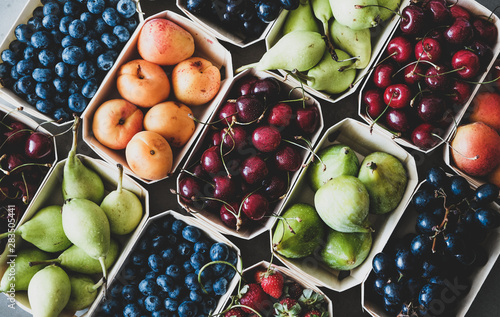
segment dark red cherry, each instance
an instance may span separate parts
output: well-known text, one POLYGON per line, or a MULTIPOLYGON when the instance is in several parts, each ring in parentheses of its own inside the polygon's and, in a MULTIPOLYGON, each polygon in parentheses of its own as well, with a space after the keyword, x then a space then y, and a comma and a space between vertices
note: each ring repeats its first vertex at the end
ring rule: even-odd
POLYGON ((193 169, 192 172, 194 176, 199 178, 200 179, 205 179, 209 176, 208 175, 201 165, 202 164, 196 164, 193 169))
POLYGON ((431 21, 436 25, 445 25, 451 22, 452 17, 451 12, 447 5, 445 1, 435 0, 431 0, 425 4, 425 8, 427 11, 431 21))
POLYGON ((483 39, 487 44, 491 45, 493 45, 496 43, 498 35, 498 30, 494 23, 489 19, 480 18, 476 18, 472 23, 473 26, 476 32, 482 40, 483 39))
POLYGON ((384 101, 387 106, 394 108, 403 108, 409 106, 410 102, 412 98, 412 93, 410 88, 405 84, 395 84, 386 88, 384 92, 384 101))
POLYGON ((27 157, 33 159, 37 160, 41 160, 48 157, 52 154, 54 149, 52 136, 46 134, 41 132, 33 132, 28 138, 25 144, 25 153, 27 157))
POLYGON ((235 198, 233 197, 236 193, 236 184, 234 180, 226 175, 216 175, 213 179, 215 185, 213 197, 223 201, 228 201, 235 198))
POLYGON ((281 136, 280 132, 276 127, 269 125, 265 125, 257 128, 253 131, 252 138, 252 143, 256 149, 262 152, 266 153, 271 152, 277 149, 281 142, 281 136))
POLYGON ((454 19, 458 18, 462 18, 470 21, 471 20, 471 16, 468 10, 461 6, 456 4, 454 4, 449 8, 451 14, 454 19))
POLYGON ((216 174, 222 170, 223 169, 223 165, 222 160, 220 154, 220 148, 217 146, 212 146, 204 151, 201 157, 201 159, 200 163, 203 168, 207 173, 212 174, 216 174))
POLYGON ((405 63, 409 62, 412 57, 413 53, 413 46, 409 39, 404 36, 397 36, 390 40, 387 46, 386 51, 387 54, 392 56, 391 58, 395 61, 401 64, 405 64, 405 63))
POLYGON ((276 200, 286 194, 288 187, 288 178, 286 174, 273 174, 263 179, 262 184, 264 193, 269 200, 276 200))
POLYGON ((416 64, 411 64, 407 66, 405 66, 404 71, 404 80, 407 85, 415 85, 420 82, 424 81, 424 76, 426 72, 427 68, 426 64, 422 63, 414 63, 416 64))
POLYGON ((255 221, 260 220, 269 212, 269 203, 267 199, 263 195, 259 193, 253 193, 248 196, 243 200, 242 204, 241 209, 247 217, 255 221))
POLYGON ((221 132, 219 131, 212 131, 211 133, 210 131, 209 138, 210 142, 210 146, 220 146, 221 142, 222 144, 222 139, 221 132))
POLYGON ((473 52, 469 50, 458 50, 453 56, 451 62, 452 68, 456 70, 459 76, 464 79, 470 79, 474 77, 479 73, 480 67, 480 61, 478 56, 473 52))
POLYGON ((391 63, 384 63, 375 67, 373 74, 373 80, 372 80, 376 87, 383 89, 384 89, 393 83, 393 76, 397 70, 395 66, 391 63))
POLYGON ((279 147, 274 156, 274 166, 280 170, 285 171, 295 172, 301 167, 302 163, 302 158, 299 152, 296 147, 289 144, 284 144, 279 147))
POLYGON ((223 204, 220 209, 220 217, 223 223, 230 228, 237 230, 245 226, 248 222, 248 218, 242 212, 240 215, 238 220, 239 204, 235 202, 231 202, 233 203, 229 203, 229 207, 227 204, 223 204))
POLYGON ((376 89, 369 89, 363 93, 363 103, 366 108, 367 114, 373 119, 377 118, 384 110, 386 108, 386 104, 384 103, 382 90, 376 89))
POLYGON ((433 63, 438 62, 442 54, 441 45, 436 39, 430 38, 425 38, 416 42, 415 49, 415 58, 418 60, 423 60, 433 62, 433 63))
POLYGON ((244 148, 248 143, 248 138, 247 131, 241 126, 232 126, 231 128, 227 127, 220 131, 220 136, 223 141, 223 145, 226 150, 236 149, 238 150, 244 148))
POLYGON ((233 121, 237 114, 236 102, 232 101, 227 101, 222 107, 219 111, 218 114, 217 118, 225 125, 230 125, 233 121))
POLYGON ((413 144, 422 149, 426 150, 434 147, 439 143, 440 139, 433 134, 439 135, 439 131, 436 127, 429 123, 423 123, 418 126, 412 131, 411 139, 413 144))
POLYGON ((446 41, 451 44, 460 45, 464 45, 470 43, 473 38, 474 34, 474 30, 470 21, 464 18, 459 17, 455 19, 453 23, 444 31, 444 36, 446 41))
POLYGON ((252 94, 253 86, 255 82, 259 80, 257 77, 253 76, 246 76, 238 81, 237 84, 236 90, 239 95, 242 96, 248 95, 252 94))
POLYGON ((244 181, 249 184, 256 184, 262 181, 269 173, 267 165, 265 161, 259 156, 250 156, 242 162, 241 167, 241 176, 244 181))
POLYGON ((18 173, 28 169, 29 166, 25 166, 21 167, 23 164, 27 163, 26 159, 22 154, 16 153, 11 153, 6 156, 5 161, 4 168, 9 172, 12 174, 18 173))
POLYGON ((458 80, 454 80, 451 85, 451 89, 452 93, 450 95, 450 99, 456 104, 461 105, 465 104, 468 100, 472 93, 472 89, 470 84, 463 81, 458 80))
POLYGON ((179 193, 181 200, 185 202, 185 203, 192 204, 194 200, 195 200, 201 196, 201 186, 199 181, 198 180, 191 176, 184 176, 186 177, 182 177, 179 181, 179 193))
POLYGON ((14 121, 9 125, 10 129, 6 132, 4 132, 4 136, 6 137, 5 144, 10 147, 17 148, 22 148, 30 134, 29 128, 24 124, 18 121, 14 121))
POLYGON ((236 103, 237 115, 236 115, 238 122, 244 123, 248 123, 253 122, 260 118, 265 109, 265 105, 261 100, 256 97, 252 95, 244 95, 246 96, 241 96, 237 98, 236 103))
POLYGON ((435 66, 430 66, 425 74, 425 82, 428 88, 433 91, 444 91, 449 88, 450 84, 450 79, 448 75, 444 73, 448 72, 444 65, 437 65, 437 69, 435 66))
POLYGON ((425 122, 431 123, 435 123, 441 120, 447 108, 446 99, 436 94, 429 94, 421 97, 416 105, 417 112, 419 117, 425 122))
POLYGON ((315 106, 306 106, 305 108, 301 107, 296 110, 296 122, 298 127, 303 133, 310 134, 314 133, 317 129, 319 125, 320 121, 320 116, 318 108, 315 106))
POLYGON ((273 126, 282 127, 289 127, 290 123, 294 116, 292 107, 288 104, 284 103, 278 103, 270 108, 268 117, 267 118, 267 122, 273 126))
POLYGON ((278 80, 272 77, 266 77, 268 78, 259 79, 253 84, 252 93, 255 96, 262 99, 265 99, 268 104, 274 100, 278 99, 280 92, 280 84, 278 80))
POLYGON ((479 58, 481 66, 481 69, 486 69, 493 57, 493 53, 491 48, 484 42, 476 39, 472 41, 470 45, 468 45, 468 49, 469 49, 475 53, 479 58))
POLYGON ((411 130, 411 126, 410 119, 406 110, 407 109, 399 109, 389 108, 386 113, 385 120, 389 128, 394 131, 403 133, 411 130))
POLYGON ((400 29, 404 34, 415 35, 421 33, 426 26, 426 15, 424 10, 422 7, 412 4, 410 4, 402 10, 401 16, 400 29))

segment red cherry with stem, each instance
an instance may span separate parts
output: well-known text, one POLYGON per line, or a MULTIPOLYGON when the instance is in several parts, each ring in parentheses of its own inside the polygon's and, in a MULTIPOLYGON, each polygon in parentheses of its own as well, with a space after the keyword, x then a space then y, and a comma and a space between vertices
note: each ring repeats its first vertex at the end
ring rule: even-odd
POLYGON ((470 21, 464 18, 458 17, 454 21, 444 32, 444 37, 447 42, 451 44, 460 45, 464 45, 470 43, 473 38, 474 34, 474 30, 470 21))
POLYGON ((201 185, 198 180, 191 176, 184 176, 179 181, 179 194, 182 201, 189 204, 196 200, 200 198, 201 194, 201 185))
POLYGON ((241 176, 244 181, 249 184, 256 184, 262 181, 269 173, 267 165, 265 161, 259 156, 250 156, 243 161, 241 165, 241 176))
POLYGON ((393 83, 393 75, 394 75, 396 71, 396 67, 391 63, 384 63, 375 67, 373 74, 373 78, 372 80, 375 86, 379 88, 384 89, 393 83))
POLYGON ((371 118, 376 118, 383 112, 386 107, 383 97, 383 92, 378 89, 369 89, 363 93, 363 103, 366 107, 366 111, 371 118))
POLYGON ((252 220, 257 221, 263 219, 269 211, 269 203, 267 199, 263 195, 259 193, 252 193, 244 198, 242 202, 241 210, 243 211, 246 216, 252 220))
POLYGON ((192 172, 193 175, 199 179, 205 180, 208 176, 206 172, 201 165, 202 164, 196 164, 193 169, 192 172))
POLYGON ((459 80, 453 80, 453 81, 450 88, 452 92, 449 96, 450 99, 456 104, 461 105, 465 104, 467 100, 468 100, 472 93, 472 89, 470 84, 466 82, 459 80))
POLYGON ((222 142, 222 138, 221 133, 220 131, 212 131, 214 132, 210 132, 209 138, 210 142, 209 141, 210 146, 220 146, 222 142))
POLYGON ((258 98, 266 100, 267 105, 268 104, 279 97, 280 92, 281 88, 280 83, 276 78, 272 77, 267 77, 262 79, 258 79, 253 85, 252 90, 252 94, 258 98))
POLYGON ((438 135, 440 130, 433 125, 429 123, 422 123, 413 130, 411 136, 412 143, 418 147, 426 150, 434 147, 438 144, 441 139, 435 136, 438 135))
POLYGON ((237 150, 241 149, 247 145, 248 138, 247 131, 241 126, 230 126, 232 127, 227 127, 220 131, 220 135, 224 149, 228 150, 237 149, 237 150))
POLYGON ((288 179, 287 175, 279 174, 273 174, 265 178, 262 182, 263 190, 266 197, 271 200, 276 200, 283 197, 286 193, 288 189, 288 179))
POLYGON ((4 135, 6 137, 5 141, 1 144, 2 148, 5 145, 14 148, 22 148, 26 141, 29 135, 32 130, 22 123, 17 121, 13 121, 8 127, 9 131, 5 132, 4 135))
POLYGON ((265 125, 257 128, 253 131, 252 136, 252 143, 256 149, 262 152, 266 153, 271 152, 277 149, 281 142, 281 136, 280 132, 276 127, 269 125, 265 125))
POLYGON ((254 76, 246 76, 238 81, 237 83, 236 90, 238 95, 243 96, 252 94, 253 86, 255 82, 259 80, 260 79, 254 76))
POLYGON ((405 84, 395 84, 386 88, 384 92, 384 102, 389 106, 393 108, 401 108, 409 106, 410 102, 412 98, 412 93, 410 88, 405 84))
POLYGON ((447 108, 446 99, 436 94, 432 93, 432 94, 425 95, 420 98, 416 105, 418 116, 425 122, 431 123, 435 123, 443 119, 444 114, 447 108))
POLYGON ((425 63, 421 63, 415 62, 416 63, 411 63, 404 68, 404 80, 407 85, 415 85, 424 80, 424 78, 422 75, 426 73, 427 67, 425 63))
POLYGON ((36 185, 31 183, 24 180, 18 180, 13 182, 13 188, 17 189, 20 194, 19 196, 24 204, 28 204, 31 200, 36 192, 37 188, 37 186, 36 185))
POLYGON ((476 39, 471 42, 471 44, 466 47, 476 54, 479 58, 480 63, 481 65, 481 69, 486 69, 492 59, 493 55, 493 53, 490 47, 484 42, 476 39))
POLYGON ((425 8, 431 18, 432 22, 437 25, 443 25, 447 24, 451 21, 452 17, 451 12, 447 5, 445 1, 436 0, 432 0, 425 3, 425 8))
POLYGON ((413 45, 407 37, 403 36, 397 36, 392 39, 389 42, 386 49, 386 53, 391 56, 393 60, 401 64, 409 62, 413 54, 413 45))
POLYGON ((400 29, 404 34, 415 35, 421 33, 426 25, 427 20, 425 12, 423 8, 414 4, 410 4, 402 10, 401 16, 400 29))
POLYGON ((236 193, 236 184, 234 180, 226 175, 216 175, 213 179, 215 185, 213 197, 223 201, 228 201, 234 197, 236 193))
POLYGON ((272 125, 278 127, 288 127, 290 124, 294 116, 292 107, 286 103, 278 103, 270 108, 268 117, 267 118, 267 122, 272 125))
POLYGON ((223 163, 220 154, 220 148, 217 146, 212 146, 204 151, 201 157, 200 163, 203 168, 207 173, 212 174, 216 174, 221 171, 222 171, 223 167, 223 163))
POLYGON ((407 109, 399 109, 389 108, 386 113, 385 117, 385 121, 389 128, 394 131, 403 133, 411 130, 411 124, 410 119, 406 110, 407 109))
POLYGON ((317 129, 319 125, 320 121, 319 109, 315 106, 307 106, 305 107, 301 107, 296 110, 296 115, 295 119, 297 126, 303 133, 310 134, 314 133, 317 129))
POLYGON ((217 117, 224 125, 228 125, 232 124, 237 114, 236 102, 234 101, 227 101, 221 108, 218 113, 217 117))
POLYGON ((27 163, 26 159, 23 154, 22 156, 20 153, 13 153, 9 154, 4 154, 0 159, 1 162, 5 162, 6 163, 2 164, 3 168, 2 170, 6 175, 18 173, 23 171, 27 169, 29 167, 23 165, 27 163))
POLYGON ((53 153, 54 149, 53 141, 52 136, 46 134, 41 132, 35 132, 30 134, 30 135, 26 141, 24 150, 27 157, 33 159, 37 160, 41 160, 49 157, 53 153))
POLYGON ((452 68, 456 70, 459 76, 464 79, 470 79, 474 77, 479 73, 480 67, 480 61, 478 56, 473 52, 469 50, 458 50, 453 56, 451 62, 452 68))
POLYGON ((450 80, 447 74, 447 70, 445 66, 441 65, 436 65, 429 67, 425 75, 425 82, 428 88, 433 91, 445 91, 450 85, 450 80))
POLYGON ((476 18, 472 23, 473 26, 476 34, 488 44, 490 45, 494 45, 496 43, 498 35, 498 30, 494 23, 488 18, 489 19, 480 18, 476 18))
POLYGON ((239 204, 235 202, 223 204, 220 209, 220 217, 223 223, 230 228, 234 229, 237 231, 243 227, 248 223, 248 219, 242 212, 238 218, 239 208, 239 204))
POLYGON ((246 95, 236 98, 236 106, 237 112, 236 117, 239 123, 249 123, 257 121, 262 115, 265 109, 264 103, 256 97, 252 95, 246 95))
POLYGON ((430 38, 424 38, 416 43, 415 48, 415 58, 418 60, 423 60, 432 62, 436 62, 440 59, 442 54, 441 45, 436 39, 430 38))
POLYGON ((274 165, 278 170, 294 172, 298 170, 302 165, 302 158, 299 152, 295 147, 288 144, 284 144, 279 147, 274 156, 274 165))
POLYGON ((454 19, 458 18, 462 18, 467 20, 471 20, 471 16, 468 10, 461 6, 456 4, 453 5, 449 7, 452 16, 454 19))

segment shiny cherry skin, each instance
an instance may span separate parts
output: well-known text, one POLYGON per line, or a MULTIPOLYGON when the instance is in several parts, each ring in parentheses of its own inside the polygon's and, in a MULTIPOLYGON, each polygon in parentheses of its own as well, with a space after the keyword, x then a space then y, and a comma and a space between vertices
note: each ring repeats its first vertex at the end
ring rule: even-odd
POLYGON ((273 77, 269 77, 257 80, 253 85, 251 93, 258 98, 265 99, 268 104, 278 99, 280 92, 281 87, 279 81, 273 77))
POLYGON ((310 134, 314 133, 317 129, 319 125, 320 121, 319 109, 315 106, 307 106, 305 107, 301 107, 296 110, 296 115, 295 119, 297 126, 303 133, 310 134))
POLYGON ((457 70, 459 76, 464 79, 470 79, 475 77, 479 73, 480 67, 480 61, 478 56, 473 52, 469 50, 460 50, 455 53, 452 58, 451 63, 453 69, 457 70))
POLYGON ((386 105, 383 98, 383 94, 382 90, 376 89, 369 89, 363 93, 363 103, 366 108, 367 114, 373 119, 377 118, 383 112, 386 107, 386 105))
POLYGON ((452 18, 456 19, 457 18, 462 18, 470 21, 471 19, 471 15, 468 10, 463 7, 459 5, 454 5, 450 7, 450 12, 452 16, 452 18))
POLYGON ((239 122, 244 123, 248 123, 256 121, 261 116, 265 109, 265 105, 263 101, 256 97, 252 95, 244 95, 236 98, 236 108, 237 112, 236 117, 239 122))
POLYGON ((218 120, 220 120, 223 125, 228 125, 232 124, 235 117, 236 117, 237 113, 236 103, 233 101, 227 101, 222 107, 219 111, 217 116, 218 120))
POLYGON ((450 84, 450 78, 447 74, 443 74, 448 71, 444 65, 435 65, 438 67, 430 66, 425 74, 425 78, 424 80, 428 88, 433 91, 444 91, 449 88, 450 84))
POLYGON ((268 117, 267 118, 267 122, 272 125, 278 127, 282 127, 284 128, 289 126, 294 116, 293 109, 289 104, 285 103, 277 103, 270 108, 268 117))
POLYGON ((225 150, 230 150, 235 149, 240 150, 244 148, 248 143, 248 135, 246 129, 241 126, 233 125, 234 126, 225 128, 220 131, 220 137, 222 141, 225 150))
POLYGON ((253 193, 243 199, 241 209, 247 217, 252 220, 257 221, 263 219, 265 215, 269 212, 269 202, 262 194, 258 193, 253 193))
POLYGON ((262 152, 267 153, 275 151, 281 142, 281 134, 279 130, 275 127, 271 125, 264 125, 255 129, 252 134, 252 143, 254 147, 258 150, 262 152))
POLYGON ((498 30, 494 23, 489 19, 480 18, 476 18, 472 23, 473 26, 476 34, 482 39, 489 45, 494 45, 497 39, 498 34, 498 30))
POLYGON ((259 183, 268 175, 269 171, 266 163, 261 156, 250 156, 243 161, 241 165, 241 177, 246 183, 251 185, 259 183))
POLYGON ((454 103, 458 105, 462 105, 466 103, 471 95, 472 91, 471 84, 465 82, 460 80, 453 80, 453 81, 450 88, 452 92, 449 97, 454 103))
POLYGON ((395 84, 386 88, 384 92, 384 102, 390 107, 398 109, 399 108, 403 108, 409 106, 410 102, 412 98, 412 93, 410 88, 405 84, 395 84))
POLYGON ((441 120, 447 108, 446 99, 441 96, 437 94, 431 93, 433 94, 428 94, 421 97, 418 101, 416 105, 418 116, 425 122, 431 123, 435 123, 441 120))
POLYGON ((425 38, 422 40, 418 40, 415 46, 415 58, 418 60, 422 60, 429 61, 435 63, 439 61, 442 55, 441 45, 436 39, 430 38, 425 38))
POLYGON ((231 176, 231 178, 226 175, 216 175, 213 179, 215 185, 213 197, 223 201, 228 201, 234 198, 236 191, 236 183, 231 176))
POLYGON ((41 132, 32 132, 26 141, 25 146, 25 153, 27 157, 33 159, 38 160, 42 160, 46 158, 50 157, 53 152, 54 148, 53 144, 53 140, 51 136, 41 132))
POLYGON ((201 159, 200 163, 203 168, 207 173, 212 174, 216 174, 221 171, 222 171, 223 167, 222 158, 221 160, 220 153, 220 148, 217 146, 212 146, 204 151, 201 157, 201 159))
POLYGON ((237 82, 237 86, 235 89, 240 96, 243 96, 252 94, 253 87, 254 83, 258 81, 260 79, 254 76, 246 76, 237 82))
POLYGON ((298 171, 302 164, 302 158, 299 152, 295 146, 288 144, 284 144, 280 146, 274 155, 274 165, 278 170, 285 171, 293 172, 298 171))
POLYGON ((227 227, 238 230, 241 228, 245 227, 248 222, 248 218, 242 213, 240 214, 239 219, 237 217, 239 209, 239 203, 233 202, 228 204, 230 205, 223 204, 220 209, 220 217, 222 221, 227 227))
POLYGON ((403 132, 401 133, 409 132, 412 128, 409 116, 407 111, 404 111, 407 109, 399 109, 389 108, 385 115, 385 121, 388 127, 392 130, 398 132, 403 132))
POLYGON ((403 73, 404 74, 403 78, 405 83, 410 86, 415 85, 424 80, 424 73, 425 75, 427 69, 427 65, 424 63, 417 63, 415 64, 411 64, 407 66, 405 66, 403 73))
POLYGON ((427 16, 423 8, 417 5, 410 4, 402 10, 401 16, 400 29, 404 34, 415 35, 421 33, 426 25, 427 16))
POLYGON ((263 190, 266 197, 270 200, 276 200, 286 194, 288 187, 288 178, 286 174, 279 174, 275 173, 267 176, 262 182, 263 190))
POLYGON ((435 147, 439 143, 440 139, 433 134, 439 135, 439 130, 433 125, 429 123, 423 123, 418 126, 412 131, 411 139, 413 144, 422 149, 426 150, 435 147))
POLYGON ((431 18, 430 20, 436 25, 445 25, 451 22, 452 17, 451 12, 447 5, 446 1, 436 0, 430 0, 425 5, 425 9, 427 13, 431 18))
POLYGON ((185 176, 180 179, 179 184, 179 193, 181 200, 185 202, 186 203, 191 203, 201 196, 200 194, 201 192, 201 185, 199 181, 193 177, 191 176, 185 176))
POLYGON ((444 31, 444 36, 446 41, 451 44, 460 45, 465 45, 471 42, 474 36, 474 30, 472 25, 470 21, 466 19, 460 17, 455 19, 453 23, 444 31))
POLYGON ((405 63, 409 62, 412 57, 413 53, 413 46, 411 42, 407 37, 403 36, 397 36, 392 39, 389 42, 386 49, 386 53, 393 56, 390 57, 395 61, 401 64, 405 64, 405 63))
POLYGON ((373 72, 373 78, 372 80, 375 86, 381 89, 386 89, 389 85, 393 84, 393 76, 397 70, 393 63, 383 63, 377 66, 376 66, 373 72))

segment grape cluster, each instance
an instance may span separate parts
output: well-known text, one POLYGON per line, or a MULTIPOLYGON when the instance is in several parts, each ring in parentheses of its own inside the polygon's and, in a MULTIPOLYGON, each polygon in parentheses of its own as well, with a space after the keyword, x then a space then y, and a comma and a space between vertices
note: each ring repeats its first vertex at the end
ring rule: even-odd
POLYGON ((24 24, 19 24, 14 31, 16 39, 11 42, 8 49, 1 51, 0 76, 0 83, 11 90, 42 113, 51 116, 57 120, 67 121, 72 119, 71 113, 81 113, 94 95, 106 73, 113 65, 119 53, 138 25, 135 1, 128 0, 43 0, 42 5, 33 10, 33 16, 24 24))
POLYGON ((235 270, 226 263, 230 263, 235 266, 238 260, 238 255, 231 247, 224 243, 214 241, 199 228, 169 215, 149 225, 146 232, 128 258, 128 262, 122 269, 116 283, 112 284, 109 290, 109 298, 103 302, 99 308, 98 316, 131 316, 137 317, 146 315, 155 316, 207 316, 215 310, 219 298, 226 293, 228 286, 235 274, 235 270), (222 261, 207 266, 211 261, 222 261), (199 274, 201 279, 201 285, 198 280, 199 274))
POLYGON ((492 204, 499 194, 499 188, 494 185, 487 183, 475 189, 471 188, 467 180, 460 176, 449 176, 440 168, 431 168, 427 174, 426 181, 413 196, 411 203, 417 213, 415 227, 416 231, 394 241, 390 241, 383 252, 378 253, 373 259, 369 287, 379 295, 387 312, 396 315, 401 312, 405 316, 452 316, 458 302, 467 294, 470 288, 469 275, 487 262, 488 255, 483 245, 489 231, 500 226, 500 215, 492 204))
POLYGON ((263 33, 268 23, 274 21, 280 13, 281 9, 292 10, 297 8, 299 4, 299 0, 216 0, 212 1, 206 0, 187 0, 186 5, 187 10, 193 14, 203 16, 214 21, 230 32, 237 30, 241 32, 246 39, 257 38, 263 33))

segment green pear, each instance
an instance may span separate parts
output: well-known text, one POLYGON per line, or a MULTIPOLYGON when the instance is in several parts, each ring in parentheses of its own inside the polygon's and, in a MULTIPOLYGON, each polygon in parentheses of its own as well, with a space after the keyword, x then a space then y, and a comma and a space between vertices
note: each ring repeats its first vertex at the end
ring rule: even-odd
POLYGON ((0 235, 0 240, 13 234, 20 235, 24 240, 31 243, 41 250, 48 252, 59 252, 68 248, 71 244, 64 231, 62 225, 61 206, 53 205, 41 209, 29 220, 12 232, 7 232, 0 235))
POLYGON ((50 258, 51 255, 36 248, 30 248, 26 249, 22 249, 18 251, 15 258, 8 258, 6 263, 8 266, 0 282, 0 292, 17 291, 24 291, 28 289, 28 286, 31 279, 42 267, 31 267, 28 263, 32 260, 45 260, 50 258))
POLYGON ((399 204, 404 194, 408 180, 406 170, 400 160, 390 154, 383 152, 374 152, 365 157, 361 165, 358 177, 365 186, 370 196, 370 212, 376 214, 383 214, 394 210, 399 204))
POLYGON ((91 257, 99 260, 105 281, 107 277, 107 270, 105 266, 105 259, 108 253, 110 245, 110 229, 109 222, 103 210, 95 203, 87 199, 75 198, 65 200, 62 209, 62 220, 63 228, 69 240, 80 248, 91 257))
POLYGON ((330 27, 331 38, 335 46, 343 50, 352 56, 357 58, 353 66, 357 69, 361 69, 366 68, 370 61, 372 49, 371 44, 371 34, 369 29, 354 30, 342 24, 338 21, 334 20, 330 27))
POLYGON ((325 50, 326 46, 321 34, 317 32, 307 31, 293 31, 280 38, 277 43, 268 50, 261 58, 259 62, 243 66, 237 69, 236 73, 240 72, 246 69, 254 67, 257 70, 270 70, 281 69, 291 71, 295 69, 299 71, 305 71, 311 68, 318 63, 321 59, 325 50))
POLYGON ((364 185, 357 177, 349 175, 342 175, 332 179, 318 189, 315 194, 314 199, 314 204, 317 211, 322 220, 331 228, 337 231, 349 233, 352 232, 369 232, 372 230, 367 219, 369 211, 369 195, 364 185))
POLYGON ((34 317, 57 317, 61 312, 69 301, 71 290, 71 285, 69 277, 63 269, 53 264, 42 269, 35 274, 31 280, 28 287, 28 297, 32 312, 34 317))
POLYGON ((308 0, 303 0, 299 2, 299 6, 296 9, 289 11, 285 21, 283 25, 282 31, 283 35, 284 35, 297 30, 310 31, 320 33, 320 30, 317 24, 312 11, 310 3, 308 0))
POLYGON ((307 175, 311 186, 314 191, 316 191, 330 180, 341 175, 347 175, 356 176, 359 171, 359 161, 354 151, 348 146, 341 144, 332 144, 320 150, 317 154, 320 159, 312 162, 307 169, 307 175))
POLYGON ((339 59, 332 43, 331 39, 329 26, 330 22, 333 18, 333 13, 330 4, 329 0, 311 0, 311 4, 314 15, 322 24, 328 51, 333 59, 336 61, 339 59))
POLYGON ((105 196, 100 206, 107 216, 109 222, 111 233, 119 235, 124 235, 133 231, 138 225, 142 219, 143 211, 142 203, 134 193, 122 187, 123 175, 123 168, 121 164, 117 164, 118 169, 119 171, 117 189, 105 196))
POLYGON ((355 268, 364 262, 370 252, 372 244, 372 236, 371 232, 361 233, 344 233, 329 229, 325 247, 320 251, 320 255, 323 261, 332 269, 344 271, 350 270, 355 268))
POLYGON ((307 85, 314 89, 330 94, 339 94, 349 89, 356 76, 356 70, 349 66, 353 65, 353 60, 346 60, 351 57, 346 53, 336 48, 335 53, 339 60, 340 61, 335 61, 327 50, 325 50, 322 60, 307 72, 307 85))
POLYGON ((65 309, 71 311, 78 311, 88 307, 93 303, 96 298, 98 294, 98 290, 103 284, 104 280, 102 279, 96 283, 92 280, 89 276, 81 274, 70 274, 69 277, 71 285, 71 292, 70 297, 65 309))
POLYGON ((365 29, 377 26, 380 20, 380 12, 377 0, 330 0, 330 4, 335 20, 344 25, 352 29, 357 30, 365 29))
MULTIPOLYGON (((79 273, 88 274, 96 274, 102 272, 102 268, 99 260, 91 257, 82 249, 75 245, 73 245, 60 254, 57 258, 40 261, 30 261, 29 266, 35 266, 43 264, 57 264, 67 270, 79 273)), ((119 255, 120 248, 118 242, 111 237, 109 250, 104 263, 106 269, 109 269, 115 262, 119 255)))
POLYGON ((314 208, 310 205, 302 203, 298 203, 291 206, 283 215, 278 222, 272 239, 274 251, 288 258, 300 258, 310 255, 314 250, 318 248, 323 238, 325 228, 324 224, 314 208))
POLYGON ((88 199, 98 204, 101 203, 104 196, 104 185, 102 180, 98 174, 84 165, 76 155, 78 134, 78 128, 80 124, 80 119, 76 115, 73 127, 73 142, 63 169, 62 191, 64 199, 75 198, 83 198, 88 199))
POLYGON ((381 21, 385 21, 392 17, 394 14, 394 12, 399 10, 401 4, 401 0, 378 0, 381 21))

